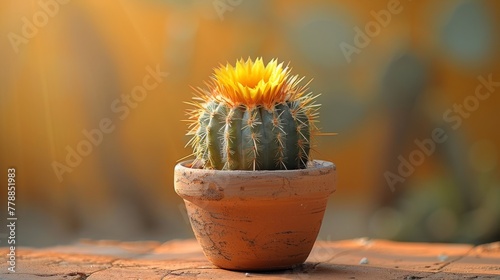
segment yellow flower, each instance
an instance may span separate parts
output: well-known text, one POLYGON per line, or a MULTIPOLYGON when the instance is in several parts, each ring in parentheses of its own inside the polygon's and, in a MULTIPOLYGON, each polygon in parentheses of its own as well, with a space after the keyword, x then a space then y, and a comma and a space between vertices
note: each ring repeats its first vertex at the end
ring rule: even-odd
MULTIPOLYGON (((250 108, 260 105, 268 109, 272 108, 276 104, 284 102, 294 98, 297 94, 297 85, 300 81, 297 76, 289 76, 290 69, 282 63, 278 63, 276 59, 272 60, 265 65, 262 58, 257 58, 254 63, 249 57, 245 62, 243 59, 238 60, 235 66, 229 64, 223 65, 216 69, 212 79, 211 89, 210 93, 212 98, 225 101, 231 105, 236 106, 244 105, 250 108)), ((301 91, 305 88, 301 88, 301 91)))

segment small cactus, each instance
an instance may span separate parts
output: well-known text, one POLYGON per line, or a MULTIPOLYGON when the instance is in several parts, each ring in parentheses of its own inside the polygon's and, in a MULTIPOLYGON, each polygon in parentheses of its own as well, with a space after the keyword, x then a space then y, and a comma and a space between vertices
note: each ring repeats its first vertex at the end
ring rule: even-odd
POLYGON ((302 78, 290 75, 290 69, 273 59, 266 66, 261 57, 252 62, 250 58, 246 61, 239 59, 234 66, 227 64, 216 69, 206 89, 195 88, 196 95, 189 104, 195 107, 188 112, 190 124, 188 135, 193 136, 187 144, 192 146, 195 159, 193 165, 209 169, 226 170, 266 170, 306 168, 307 164, 310 159, 311 136, 317 131, 316 124, 319 106, 313 100, 318 96, 306 92, 308 83, 301 87, 302 78))

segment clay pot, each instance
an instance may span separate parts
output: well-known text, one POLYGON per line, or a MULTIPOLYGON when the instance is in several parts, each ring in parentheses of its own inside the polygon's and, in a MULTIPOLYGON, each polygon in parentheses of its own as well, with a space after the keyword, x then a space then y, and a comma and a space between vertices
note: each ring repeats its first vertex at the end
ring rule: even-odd
POLYGON ((321 225, 328 198, 335 190, 335 167, 332 162, 314 161, 312 165, 306 169, 265 171, 232 171, 210 170, 190 168, 190 162, 179 163, 175 168, 175 190, 184 200, 194 233, 206 256, 213 264, 219 267, 232 270, 270 270, 285 269, 303 263, 307 258, 313 246, 321 225))

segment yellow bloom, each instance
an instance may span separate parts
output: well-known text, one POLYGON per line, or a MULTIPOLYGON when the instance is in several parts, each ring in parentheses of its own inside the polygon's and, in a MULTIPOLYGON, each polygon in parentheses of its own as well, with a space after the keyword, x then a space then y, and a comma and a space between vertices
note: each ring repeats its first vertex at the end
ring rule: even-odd
POLYGON ((276 59, 272 60, 265 65, 262 58, 257 58, 254 63, 249 57, 245 62, 243 59, 238 60, 235 66, 229 64, 223 65, 216 69, 212 78, 211 91, 212 98, 221 99, 234 106, 244 105, 248 107, 253 107, 261 105, 269 109, 276 104, 287 101, 296 95, 297 91, 296 87, 299 81, 296 76, 289 76, 290 69, 282 63, 278 63, 276 59))

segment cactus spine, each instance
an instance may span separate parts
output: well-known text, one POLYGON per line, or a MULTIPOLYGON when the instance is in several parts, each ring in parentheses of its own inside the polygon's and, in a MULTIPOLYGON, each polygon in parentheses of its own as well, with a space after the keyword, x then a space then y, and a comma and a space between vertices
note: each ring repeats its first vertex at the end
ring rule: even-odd
POLYGON ((196 88, 197 95, 190 104, 196 107, 188 112, 191 123, 188 135, 193 135, 188 144, 192 146, 196 164, 205 168, 223 170, 265 170, 305 168, 310 158, 311 136, 316 130, 315 124, 319 105, 313 102, 317 96, 306 92, 308 86, 298 86, 302 79, 289 75, 289 69, 273 60, 265 66, 261 58, 254 62, 249 59, 246 61, 238 60, 235 67, 227 65, 215 70, 215 74, 207 89, 196 88))

